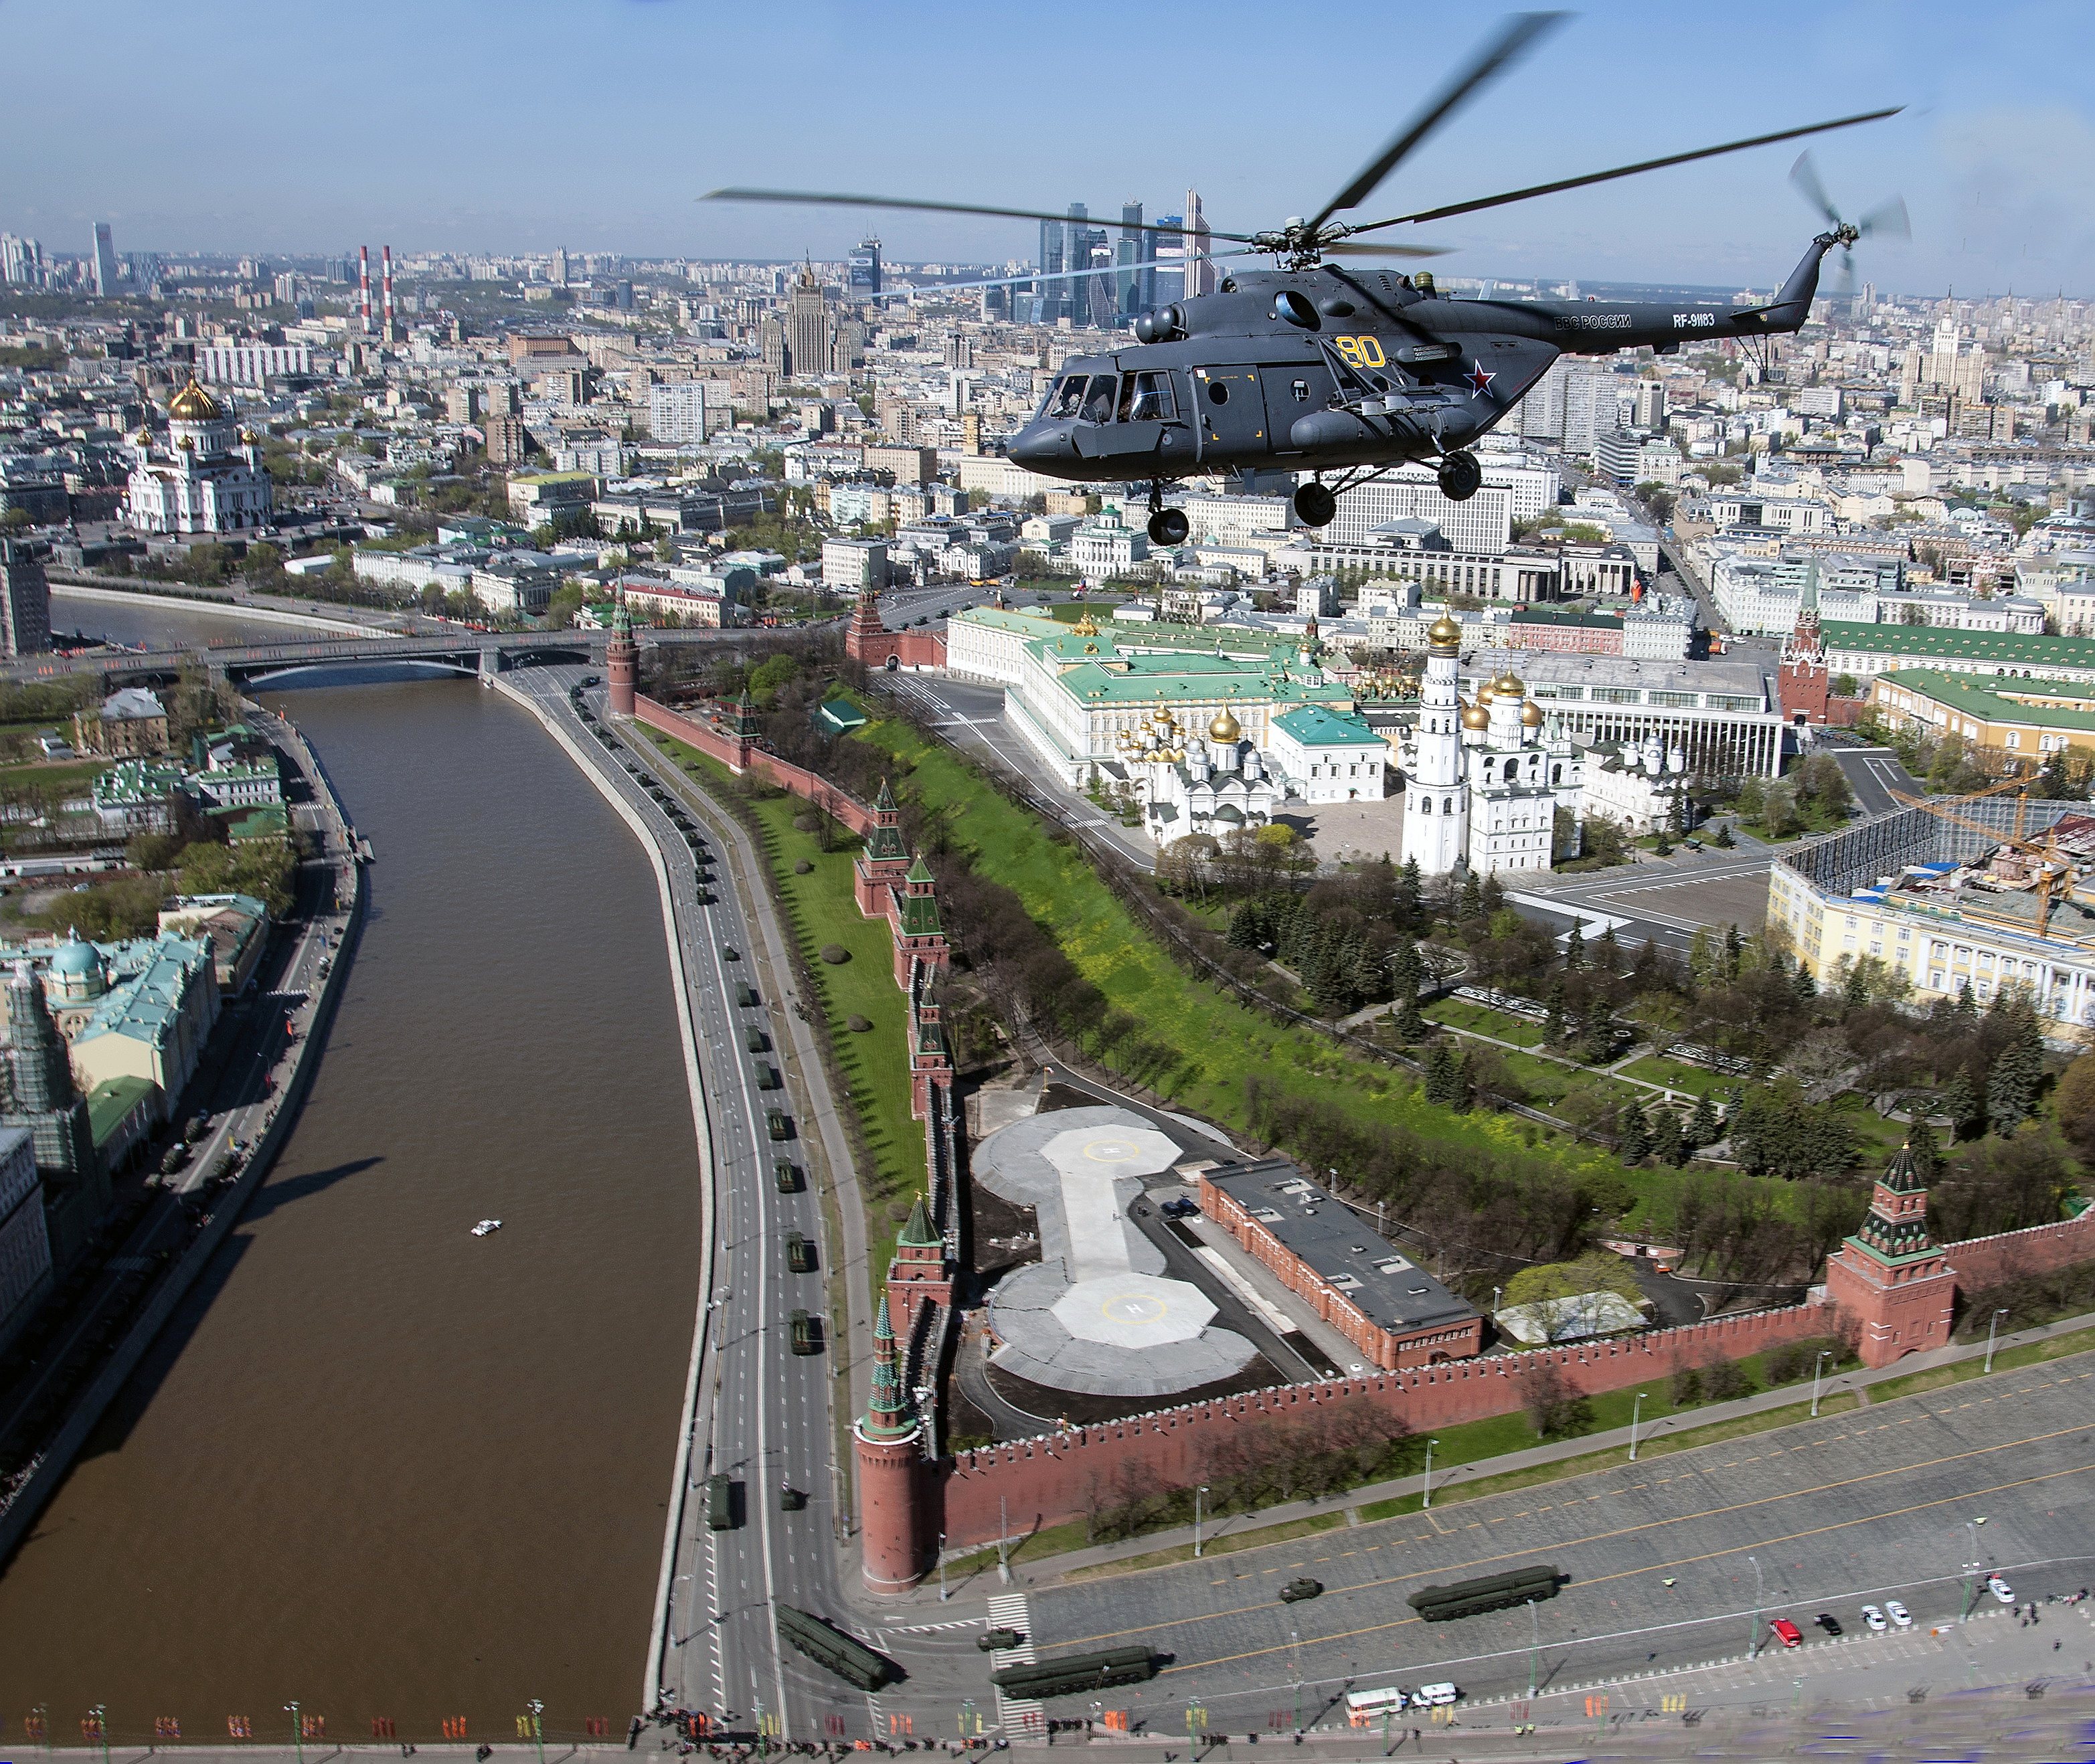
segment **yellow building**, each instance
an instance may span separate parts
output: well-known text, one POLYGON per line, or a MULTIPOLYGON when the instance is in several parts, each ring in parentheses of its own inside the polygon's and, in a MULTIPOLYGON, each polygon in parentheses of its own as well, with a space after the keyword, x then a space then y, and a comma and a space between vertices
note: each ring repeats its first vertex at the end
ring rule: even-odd
POLYGON ((69 935, 60 943, 0 947, 0 960, 28 959, 41 970, 45 994, 57 1026, 70 1046, 72 1065, 79 1088, 85 1092, 119 1077, 142 1079, 155 1087, 155 1114, 160 1120, 170 1118, 181 1091, 194 1073, 220 1009, 212 943, 207 938, 170 934, 102 945, 69 935))
POLYGON ((1868 706, 1879 721, 1892 728, 1914 728, 1938 736, 1957 735, 1975 747, 2032 764, 2040 764, 2055 752, 2076 751, 2080 758, 2095 758, 2095 686, 2055 681, 1974 677, 1921 669, 1903 669, 1877 677, 1871 682, 1868 706))

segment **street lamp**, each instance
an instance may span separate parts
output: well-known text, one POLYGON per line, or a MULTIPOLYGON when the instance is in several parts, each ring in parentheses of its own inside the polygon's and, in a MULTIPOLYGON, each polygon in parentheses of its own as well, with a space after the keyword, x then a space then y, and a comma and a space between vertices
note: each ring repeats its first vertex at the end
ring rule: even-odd
POLYGON ((1630 1431, 1629 1461, 1636 1461, 1638 1452, 1638 1428, 1644 1393, 1640 1392, 1635 1394, 1630 1431))
POLYGON ((544 1706, 541 1700, 533 1698, 526 1704, 530 1715, 532 1731, 537 1749, 538 1764, 544 1764, 544 1757, 542 1717, 544 1706))
POLYGON ((1749 1639, 1749 1658, 1757 1657, 1760 1636, 1762 1612, 1764 1599, 1764 1576, 1757 1557, 1749 1556, 1749 1559, 1754 1568, 1756 1577, 1756 1601, 1752 1629, 1749 1639))
POLYGON ((1989 1322, 1988 1339, 1984 1370, 1988 1374, 1993 1370, 1998 1321, 2003 1316, 2009 1314, 2005 1308, 1994 1311, 1989 1322))
POLYGON ((1531 1598, 1526 1601, 1531 1615, 1531 1651, 1529 1697, 1531 1703, 1536 1693, 1539 1674, 1539 1618, 1535 1601, 1531 1598))
POLYGON ((1200 1557, 1203 1553, 1202 1526, 1202 1501, 1209 1489, 1208 1485, 1199 1485, 1196 1491, 1196 1512, 1194 1523, 1194 1555, 1196 1558, 1200 1557))
POLYGON ((1814 1364, 1813 1379, 1813 1392, 1810 1412, 1815 1418, 1819 1413, 1822 1373, 1823 1360, 1831 1356, 1831 1350, 1818 1351, 1814 1364))
POLYGON ((282 1706, 290 1716, 295 1747, 299 1764, 303 1764, 303 1730, 299 1702, 294 1699, 282 1706))
POLYGON ((939 1535, 938 1549, 938 1562, 939 1575, 939 1598, 941 1602, 945 1602, 950 1598, 947 1587, 946 1553, 947 1534, 943 1531, 939 1535))
POLYGON ((1295 1679, 1293 1731, 1298 1735, 1302 1731, 1301 1682, 1299 1652, 1299 1628, 1291 1628, 1291 1645, 1292 1669, 1295 1679))
POLYGON ((1437 1439, 1429 1438, 1426 1445, 1422 1505, 1422 1510, 1431 1508, 1431 1474, 1433 1449, 1438 1443, 1437 1439))
POLYGON ((1963 1591, 1960 1621, 1968 1620, 1975 1595, 1974 1579, 1980 1566, 1976 1533, 1976 1522, 1967 1521, 1968 1556, 1964 1564, 1963 1591))

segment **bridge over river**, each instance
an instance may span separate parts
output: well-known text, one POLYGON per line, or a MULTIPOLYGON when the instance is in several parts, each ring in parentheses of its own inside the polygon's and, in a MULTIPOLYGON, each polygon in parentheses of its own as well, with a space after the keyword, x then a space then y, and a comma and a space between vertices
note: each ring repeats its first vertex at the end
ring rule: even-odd
MULTIPOLYGON (((211 675, 244 683, 303 669, 413 664, 442 666, 462 673, 492 675, 520 665, 572 663, 602 664, 608 633, 581 630, 515 633, 461 631, 420 634, 377 631, 368 638, 338 635, 136 651, 97 650, 72 656, 54 655, 26 657, 5 664, 0 678, 25 683, 84 672, 100 673, 107 688, 172 681, 184 671, 202 666, 211 675)), ((651 630, 642 642, 670 645, 735 643, 764 634, 757 630, 651 630)))

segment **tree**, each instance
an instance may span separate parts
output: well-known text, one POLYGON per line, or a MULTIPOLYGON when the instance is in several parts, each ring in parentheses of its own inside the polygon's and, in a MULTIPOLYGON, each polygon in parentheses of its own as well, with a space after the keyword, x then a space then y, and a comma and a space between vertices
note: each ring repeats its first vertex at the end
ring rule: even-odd
POLYGON ((1661 1107, 1654 1109, 1651 1126, 1651 1155, 1657 1161, 1677 1169, 1685 1164, 1688 1152, 1679 1115, 1672 1108, 1661 1107))
POLYGON ((2032 1017, 2020 1026, 2010 1041, 1996 1054, 1988 1073, 1986 1090, 1986 1113, 1993 1130, 2001 1135, 2010 1135, 2031 1113, 2043 1075, 2041 1041, 2032 1017))
POLYGON ((1523 1409, 1540 1439, 1563 1437, 1584 1431, 1591 1425, 1592 1413, 1590 1401, 1574 1390, 1553 1358, 1544 1357, 1531 1365, 1523 1381, 1523 1409))
POLYGON ((1709 1093, 1705 1091, 1699 1097, 1688 1122, 1685 1134, 1685 1141, 1689 1149, 1693 1150, 1715 1143, 1719 1137, 1721 1127, 1718 1112, 1709 1093))
POLYGON ((1641 1109, 1635 1104, 1624 1105, 1618 1117, 1618 1152, 1622 1161, 1631 1165, 1641 1164, 1652 1151, 1652 1138, 1649 1126, 1641 1109))
POLYGON ((1565 955, 1566 967, 1568 972, 1578 972, 1585 964, 1586 956, 1582 924, 1575 921, 1566 939, 1565 955))
POLYGON ((1976 1091, 1968 1072, 1961 1067, 1955 1071, 1935 1101, 1935 1112, 1948 1117, 1951 1122, 1953 1138, 1960 1140, 1976 1136, 1983 1125, 1976 1091))
POLYGON ((1916 1174, 1923 1183, 1931 1182, 1939 1171, 1941 1162, 1938 1141, 1933 1128, 1925 1117, 1917 1116, 1910 1122, 1906 1139, 1906 1148, 1910 1156, 1916 1174))
POLYGON ((1400 994, 1398 1000, 1394 1026, 1398 1034, 1407 1043, 1414 1043, 1423 1039, 1428 1032, 1428 1026, 1420 1010, 1415 991, 1407 991, 1400 994))
POLYGON ((1444 1039, 1436 1043, 1426 1062, 1425 1092, 1426 1101, 1461 1111, 1468 1106, 1468 1082, 1463 1060, 1449 1041, 1444 1039))
POLYGON ((1734 849, 1736 843, 1728 822, 1719 823, 1713 838, 1713 843, 1720 849, 1734 849))
POLYGON ((1483 890, 1481 882, 1475 872, 1472 870, 1466 873, 1460 891, 1457 916, 1459 920, 1467 921, 1483 917, 1483 890))
POLYGON ((769 657, 751 671, 748 684, 750 693, 760 703, 768 705, 774 700, 780 688, 795 677, 799 670, 799 664, 793 656, 781 653, 769 657))
POLYGON ((2084 1163, 2095 1167, 2095 1054, 2083 1054, 2069 1065, 2058 1080, 2054 1093, 2054 1113, 2063 1134, 2084 1163))

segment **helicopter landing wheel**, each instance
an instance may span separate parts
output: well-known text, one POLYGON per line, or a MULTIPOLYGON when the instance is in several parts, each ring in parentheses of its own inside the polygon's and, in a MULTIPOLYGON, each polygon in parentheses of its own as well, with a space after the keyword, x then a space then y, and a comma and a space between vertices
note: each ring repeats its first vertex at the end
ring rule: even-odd
POLYGON ((1327 525, 1335 517, 1336 510, 1335 495, 1330 489, 1320 482, 1313 481, 1299 486, 1293 494, 1292 505, 1296 515, 1307 527, 1319 528, 1327 525))
POLYGON ((1481 468, 1474 454, 1459 451, 1444 455, 1438 467, 1438 486, 1441 493, 1452 501, 1464 502, 1472 498, 1481 486, 1481 468))
POLYGON ((1148 538, 1152 543, 1168 547, 1175 547, 1185 542, 1190 530, 1189 520, 1183 510, 1177 507, 1165 507, 1150 514, 1147 528, 1148 538))

